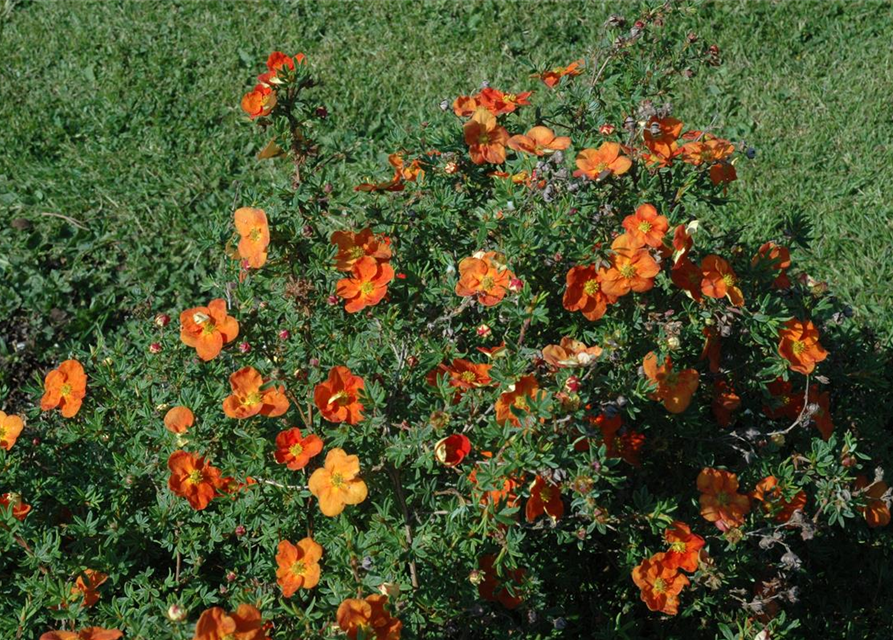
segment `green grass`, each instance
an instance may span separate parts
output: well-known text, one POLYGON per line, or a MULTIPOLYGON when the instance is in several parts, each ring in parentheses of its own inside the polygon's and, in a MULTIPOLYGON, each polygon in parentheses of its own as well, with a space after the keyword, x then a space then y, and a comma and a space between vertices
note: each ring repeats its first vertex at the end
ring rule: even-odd
MULTIPOLYGON (((271 49, 306 52, 324 84, 321 93, 354 159, 376 166, 393 131, 432 116, 442 99, 473 90, 485 78, 497 85, 517 86, 533 65, 568 63, 604 41, 603 20, 616 6, 562 2, 305 2, 285 3, 7 2, 0 35, 0 276, 0 399, 18 385, 13 368, 28 369, 72 341, 91 344, 96 333, 118 331, 127 318, 194 303, 230 230, 225 221, 234 206, 275 176, 252 161, 258 143, 238 109, 239 98, 271 49)), ((725 66, 694 77, 674 113, 695 128, 715 121, 718 130, 757 146, 757 160, 746 165, 723 223, 752 238, 777 237, 784 218, 795 215, 812 229, 813 249, 793 256, 816 277, 829 280, 837 293, 886 338, 893 334, 893 226, 890 203, 893 190, 893 104, 888 95, 893 82, 893 27, 889 4, 844 2, 730 3, 699 4, 685 19, 689 28, 722 49, 725 66)))

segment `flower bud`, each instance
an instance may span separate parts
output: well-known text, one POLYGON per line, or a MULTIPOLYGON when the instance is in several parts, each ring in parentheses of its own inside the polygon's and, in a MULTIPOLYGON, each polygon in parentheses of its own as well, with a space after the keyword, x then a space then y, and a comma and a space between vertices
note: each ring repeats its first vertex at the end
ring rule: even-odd
POLYGON ((173 622, 180 622, 184 621, 187 617, 188 613, 184 608, 177 604, 171 604, 167 611, 167 618, 173 622))
POLYGON ((599 128, 599 132, 601 135, 608 136, 613 134, 616 129, 614 125, 609 123, 604 123, 599 128))
POLYGON ((154 324, 160 328, 163 328, 169 325, 171 319, 169 315, 162 313, 155 315, 154 324))
POLYGON ((321 119, 323 119, 327 118, 328 114, 327 108, 324 106, 319 106, 321 107, 317 107, 315 112, 317 117, 321 119))
POLYGON ((237 577, 236 573, 232 571, 231 571, 227 573, 226 578, 227 582, 231 582, 230 583, 235 581, 237 577))
POLYGON ((458 172, 458 164, 455 162, 448 162, 444 167, 444 172, 448 175, 452 175, 458 172))
POLYGON ((246 532, 246 528, 242 525, 240 524, 236 526, 234 530, 234 534, 238 537, 244 536, 246 532))
POLYGON ((509 290, 516 293, 521 291, 524 286, 524 282, 517 278, 511 278, 509 286, 509 290))
POLYGON ((450 420, 449 414, 443 411, 434 411, 429 418, 429 422, 434 429, 437 430, 444 428, 448 424, 450 420))
POLYGON ((483 582, 484 578, 484 573, 477 569, 470 571, 468 578, 472 585, 477 586, 483 582))
POLYGON ((333 295, 329 295, 327 299, 327 303, 331 306, 333 306, 338 305, 339 301, 338 297, 336 295, 332 294, 333 295))
POLYGON ((667 346, 670 350, 674 350, 679 348, 681 343, 680 344, 680 339, 676 336, 672 336, 667 339, 667 346))
POLYGON ((491 328, 485 323, 478 326, 476 330, 477 334, 481 337, 485 337, 489 336, 492 332, 491 328))
POLYGON ((155 354, 159 354, 162 350, 162 346, 159 342, 155 342, 150 344, 149 349, 150 353, 155 354))
POLYGON ((278 331, 278 336, 280 340, 286 341, 290 339, 291 335, 290 331, 286 329, 285 329, 278 331))
POLYGON ((578 376, 572 375, 566 380, 565 385, 565 389, 570 393, 574 394, 578 392, 581 386, 581 380, 578 376))

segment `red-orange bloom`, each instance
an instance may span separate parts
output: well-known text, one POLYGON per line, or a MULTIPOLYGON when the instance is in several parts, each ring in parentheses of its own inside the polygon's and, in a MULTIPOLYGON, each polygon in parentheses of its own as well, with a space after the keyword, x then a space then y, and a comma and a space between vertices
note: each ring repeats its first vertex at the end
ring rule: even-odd
POLYGON ((833 432, 834 426, 830 410, 830 398, 828 392, 816 392, 810 395, 810 404, 815 404, 815 410, 811 416, 811 420, 819 430, 823 440, 827 441, 833 432))
POLYGON ((726 260, 718 256, 710 254, 703 259, 701 265, 702 276, 701 285, 701 292, 708 297, 719 299, 727 296, 732 304, 739 307, 744 305, 743 295, 738 285, 737 275, 726 260))
POLYGON ((703 277, 701 268, 687 257, 681 257, 673 266, 670 273, 672 282, 678 287, 686 292, 693 299, 697 302, 701 302, 702 298, 701 285, 703 277))
POLYGON ((737 178, 737 173, 734 165, 728 162, 720 162, 711 166, 709 172, 710 179, 714 185, 729 183, 735 181, 737 178))
POLYGON ((454 387, 457 400, 466 390, 483 387, 493 383, 489 373, 492 365, 486 364, 477 364, 461 358, 455 358, 451 364, 443 363, 428 373, 426 380, 431 386, 437 386, 440 378, 447 376, 449 386, 454 387))
POLYGON ((276 105, 277 99, 276 92, 268 85, 261 83, 255 86, 253 90, 245 94, 241 100, 241 109, 252 119, 269 115, 276 105))
POLYGON ((202 510, 206 508, 214 497, 218 496, 218 490, 222 484, 221 474, 220 470, 210 465, 203 457, 184 451, 176 451, 169 457, 168 466, 171 472, 168 482, 168 486, 173 493, 186 499, 195 510, 202 510))
POLYGON ((621 175, 627 172, 632 166, 632 162, 628 157, 621 155, 621 145, 614 142, 605 142, 597 150, 589 148, 581 150, 576 159, 577 170, 573 173, 574 177, 584 176, 591 180, 602 180, 612 175, 621 175))
POLYGON ((682 413, 689 405, 692 397, 698 387, 699 381, 699 373, 693 369, 686 369, 678 372, 674 371, 671 359, 667 357, 663 365, 658 366, 655 352, 651 352, 643 359, 643 366, 646 377, 658 387, 651 397, 656 400, 660 400, 670 413, 682 413))
MULTIPOLYGON (((513 477, 505 477, 495 484, 500 488, 489 490, 483 490, 482 492, 478 486, 477 473, 477 466, 468 474, 468 481, 475 489, 475 493, 480 495, 480 504, 498 506, 504 504, 510 507, 516 506, 518 502, 517 490, 521 487, 521 479, 513 477)), ((490 457, 490 452, 481 452, 486 457, 490 457)))
POLYGON ((781 356, 790 362, 789 366, 792 370, 806 375, 811 374, 817 363, 827 359, 828 353, 819 342, 819 333, 811 321, 805 320, 791 319, 784 324, 784 328, 779 333, 780 340, 778 351, 781 356))
POLYGON ((637 587, 641 589, 641 598, 651 611, 656 611, 670 615, 676 615, 678 611, 678 597, 684 587, 688 586, 690 582, 686 576, 667 563, 666 554, 659 553, 649 558, 644 560, 632 570, 632 578, 637 587))
POLYGON ((278 73, 282 67, 288 67, 289 70, 295 70, 296 64, 301 65, 305 63, 305 56, 302 52, 294 56, 289 56, 280 51, 274 51, 267 57, 266 66, 270 72, 278 73))
MULTIPOLYGON (((593 418, 588 418, 589 422, 594 424, 600 429, 605 446, 607 458, 619 458, 631 465, 637 467, 641 465, 639 454, 645 442, 645 436, 631 429, 625 429, 623 433, 620 432, 623 425, 620 414, 610 417, 603 413, 593 418)), ((576 446, 577 450, 588 450, 588 443, 584 446, 576 446)))
POLYGON ((350 272, 359 259, 365 257, 371 257, 381 263, 389 261, 392 257, 391 240, 386 236, 373 234, 372 228, 366 228, 358 232, 344 231, 335 231, 331 237, 331 243, 338 247, 335 266, 337 270, 350 272))
POLYGON ((539 390, 538 383, 533 375, 524 375, 505 392, 501 394, 495 405, 497 423, 501 425, 508 421, 516 427, 520 426, 518 412, 530 412, 528 399, 542 397, 545 393, 539 390))
POLYGON ((474 164, 502 164, 505 160, 505 147, 509 138, 506 129, 498 124, 495 116, 485 108, 478 107, 470 120, 464 124, 464 135, 465 141, 468 146, 471 159, 474 164))
POLYGON ((793 420, 797 419, 803 409, 804 393, 794 393, 792 383, 779 377, 775 380, 767 385, 767 389, 773 398, 773 404, 770 406, 764 406, 763 410, 766 415, 773 419, 777 419, 784 418, 788 420, 793 420))
POLYGON ((26 504, 23 500, 20 494, 11 492, 0 495, 0 507, 11 511, 14 518, 22 522, 31 510, 31 505, 26 504))
POLYGON ((71 589, 72 596, 77 597, 83 596, 83 607, 91 607, 99 601, 100 597, 97 589, 108 580, 108 575, 104 573, 90 569, 86 569, 77 577, 75 585, 71 589))
POLYGON ((888 490, 887 484, 882 481, 878 481, 870 483, 867 477, 863 475, 859 475, 856 479, 855 488, 861 490, 865 490, 864 494, 866 502, 865 506, 857 507, 857 509, 863 516, 866 520, 868 526, 872 528, 886 526, 891 522, 891 510, 888 502, 883 499, 888 490))
POLYGON ((566 277, 567 287, 562 300, 564 308, 570 311, 581 311, 588 320, 595 321, 601 318, 605 313, 608 304, 613 304, 617 298, 604 292, 602 285, 604 281, 606 271, 604 268, 598 269, 593 265, 578 265, 570 269, 566 277))
POLYGON ((639 246, 645 245, 656 248, 661 247, 663 243, 663 238, 669 229, 669 225, 666 217, 658 214, 657 210, 652 204, 643 204, 638 207, 635 213, 626 217, 623 222, 623 226, 628 236, 632 239, 633 243, 639 246))
POLYGON ((480 105, 476 96, 458 96, 454 101, 452 107, 453 111, 457 116, 465 118, 471 117, 480 105))
POLYGON ((494 88, 486 87, 476 97, 479 105, 489 111, 493 116, 497 116, 513 112, 520 106, 525 106, 529 105, 528 99, 532 92, 525 92, 517 94, 511 93, 505 93, 494 88))
POLYGON ((778 273, 773 282, 773 287, 779 289, 787 289, 792 285, 787 275, 787 270, 791 265, 790 253, 788 248, 771 242, 767 242, 760 246, 758 253, 752 258, 752 265, 756 267, 761 266, 769 271, 777 271, 778 273))
POLYGON ((76 360, 66 360, 56 369, 49 372, 45 379, 45 392, 41 400, 40 406, 42 411, 46 411, 59 408, 63 417, 68 418, 74 417, 78 413, 86 394, 87 377, 81 364, 76 360))
POLYGON ((298 470, 304 468, 312 458, 319 454, 323 448, 323 441, 313 433, 303 438, 299 428, 292 428, 279 433, 276 438, 276 449, 274 456, 277 463, 286 465, 289 470, 298 470))
POLYGON ((612 246, 611 267, 602 275, 602 290, 608 295, 618 297, 625 295, 631 291, 642 293, 649 290, 654 286, 654 278, 661 269, 648 251, 637 244, 635 240, 626 233, 613 240, 612 246))
POLYGON ((314 402, 326 420, 337 423, 346 422, 350 425, 357 425, 363 418, 362 412, 364 407, 360 400, 361 393, 364 389, 364 381, 362 377, 353 375, 349 368, 342 366, 337 366, 330 370, 327 381, 316 385, 314 392, 314 402))
POLYGON ((471 443, 467 436, 463 434, 453 434, 442 439, 436 443, 434 450, 435 457, 438 462, 448 467, 454 467, 461 463, 464 459, 471 451, 471 443))
POLYGON ((197 307, 185 310, 180 315, 181 330, 180 337, 182 342, 188 346, 195 348, 198 356, 204 361, 208 361, 218 356, 224 345, 235 340, 239 333, 239 325, 235 318, 227 315, 226 302, 222 299, 214 299, 205 307, 197 307))
POLYGON ((741 404, 741 399, 726 380, 718 379, 714 381, 714 398, 711 407, 713 414, 720 426, 727 427, 732 423, 732 414, 740 408, 741 404))
POLYGON ((264 381, 260 374, 252 367, 246 366, 230 375, 230 382, 232 394, 223 401, 223 408, 225 415, 231 418, 240 419, 248 418, 259 414, 268 417, 277 417, 284 414, 288 410, 289 402, 285 394, 285 389, 284 385, 270 387, 262 389, 264 381))
POLYGON ((355 263, 352 268, 352 277, 339 280, 336 286, 336 294, 346 300, 345 309, 348 313, 355 313, 369 306, 374 306, 383 299, 387 292, 389 283, 394 279, 394 270, 388 262, 378 262, 374 257, 364 256, 355 263))
POLYGON ((299 541, 296 545, 287 540, 283 540, 279 543, 276 557, 277 567, 277 583, 281 588, 284 597, 291 598, 298 589, 310 589, 318 585, 320 573, 319 561, 323 554, 323 548, 311 538, 307 537, 299 541))
POLYGON ((511 137, 507 142, 507 146, 517 151, 521 151, 538 156, 543 156, 544 154, 566 149, 570 146, 572 140, 568 137, 556 137, 555 133, 547 127, 543 126, 535 126, 528 131, 525 135, 516 135, 511 137))
POLYGON ((584 62, 582 59, 573 62, 566 67, 555 67, 540 74, 534 74, 533 77, 537 77, 541 79, 545 85, 551 89, 558 85, 562 77, 568 76, 571 77, 580 75, 582 72, 581 68, 584 62))
POLYGON ((651 164, 657 164, 662 167, 670 165, 674 157, 678 155, 679 151, 678 139, 682 129, 683 123, 677 119, 669 117, 661 119, 653 116, 646 125, 643 135, 645 145, 651 153, 645 159, 651 164))
POLYGON ((53 631, 47 632, 41 635, 39 640, 117 640, 123 636, 123 632, 117 629, 107 629, 99 627, 88 627, 77 631, 53 631))
POLYGON ((367 487, 364 481, 358 477, 360 472, 359 458, 355 455, 347 455, 340 447, 329 450, 323 467, 316 469, 309 480, 308 487, 311 493, 318 498, 320 510, 325 515, 331 517, 340 514, 347 504, 354 505, 362 503, 367 498, 367 487))
POLYGON ((754 490, 750 495, 751 499, 761 503, 762 510, 777 523, 787 523, 797 510, 803 510, 807 501, 807 495, 803 490, 799 490, 790 500, 785 499, 782 488, 774 476, 767 476, 759 481, 754 490))
POLYGON ((508 609, 515 609, 523 602, 522 591, 526 572, 522 569, 512 569, 504 568, 500 578, 495 565, 496 556, 488 553, 479 559, 479 568, 483 573, 483 579, 478 585, 478 590, 480 597, 487 601, 498 602, 508 609))
POLYGON ((504 298, 515 275, 505 265, 503 256, 495 252, 487 252, 479 251, 472 256, 461 260, 459 264, 459 278, 455 290, 456 294, 460 296, 475 296, 478 302, 484 306, 493 306, 504 298))
POLYGON ((528 522, 533 522, 542 515, 546 515, 554 520, 558 520, 564 515, 564 505, 561 497, 560 488, 554 485, 541 476, 537 476, 530 488, 530 495, 525 508, 525 516, 528 522))
POLYGON ((4 449, 7 451, 11 450, 22 431, 24 427, 23 419, 16 415, 8 415, 4 412, 0 410, 0 448, 4 449))
POLYGON ((364 599, 345 599, 338 608, 336 615, 337 624, 350 640, 357 640, 361 638, 368 640, 399 640, 402 628, 402 622, 395 617, 391 616, 387 609, 388 597, 384 595, 375 594, 368 596, 364 599))
POLYGON ((700 498, 701 514, 707 521, 714 523, 717 528, 724 532, 744 524, 744 517, 751 509, 749 496, 738 493, 738 480, 736 474, 721 470, 709 468, 704 468, 700 473, 697 479, 697 486, 701 494, 700 498))
POLYGON ((165 427, 170 431, 177 434, 184 434, 190 427, 194 425, 195 419, 193 412, 188 407, 182 406, 174 406, 166 414, 164 418, 165 427))
POLYGON ((257 269, 263 266, 267 259, 267 251, 270 240, 269 229, 266 214, 262 209, 243 207, 236 210, 234 214, 235 227, 241 238, 238 247, 238 252, 241 259, 247 262, 249 267, 257 269))
POLYGON ((254 606, 244 603, 239 605, 236 611, 228 614, 222 607, 214 607, 203 612, 196 624, 193 640, 268 640, 266 633, 266 624, 262 619, 260 611, 254 606))
POLYGON ((699 565, 700 550, 705 546, 705 539, 693 533, 688 525, 680 521, 676 521, 664 531, 665 540, 671 546, 665 554, 665 562, 668 567, 690 572, 696 571, 699 565))
POLYGON ((602 353, 602 349, 598 346, 588 347, 583 343, 564 336, 558 345, 549 345, 543 348, 542 352, 543 358, 549 365, 559 368, 586 366, 594 363, 602 353))

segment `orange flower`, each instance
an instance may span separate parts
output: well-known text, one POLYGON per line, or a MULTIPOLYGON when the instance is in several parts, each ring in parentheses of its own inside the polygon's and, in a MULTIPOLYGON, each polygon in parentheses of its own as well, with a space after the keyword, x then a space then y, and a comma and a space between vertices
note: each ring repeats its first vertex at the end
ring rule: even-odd
POLYGON ((662 167, 668 166, 679 152, 679 146, 677 141, 682 129, 683 123, 677 119, 669 117, 661 119, 653 116, 646 125, 643 135, 645 145, 651 153, 645 157, 650 164, 657 164, 662 167))
POLYGON ((254 606, 244 603, 239 605, 236 611, 228 614, 222 607, 214 607, 203 612, 196 624, 193 640, 268 640, 266 633, 266 624, 262 619, 260 611, 254 606))
POLYGON ((564 308, 570 311, 581 311, 588 320, 595 321, 601 318, 605 314, 607 305, 616 302, 616 297, 605 293, 602 287, 606 271, 602 268, 597 270, 594 265, 579 265, 571 268, 566 277, 567 287, 562 300, 564 308))
POLYGON ((461 463, 471 450, 471 443, 467 436, 463 434, 453 434, 442 439, 436 443, 434 450, 435 457, 438 462, 448 467, 454 467, 461 463))
POLYGON ((709 172, 710 178, 714 185, 716 185, 733 182, 737 179, 737 173, 734 165, 728 162, 720 162, 711 166, 709 172))
POLYGON ((683 290, 693 299, 697 302, 701 302, 702 298, 701 288, 701 284, 703 277, 701 268, 687 257, 683 257, 679 261, 675 263, 671 269, 671 281, 678 287, 683 290))
POLYGON ((727 427, 732 423, 732 414, 740 408, 741 404, 741 399, 727 381, 720 379, 714 380, 714 398, 711 407, 713 414, 720 426, 727 427))
POLYGON ((525 508, 525 515, 528 522, 533 522, 544 514, 557 521, 564 515, 564 506, 559 488, 553 485, 541 476, 537 476, 530 488, 530 495, 525 508))
POLYGON ((688 525, 680 521, 676 521, 664 531, 664 537, 670 548, 665 555, 665 562, 668 567, 690 572, 696 571, 699 565, 700 550, 705 546, 705 539, 693 533, 688 525))
POLYGON ((485 108, 478 107, 474 112, 470 120, 464 124, 464 139, 469 148, 470 157, 473 163, 478 165, 483 163, 500 164, 505 161, 505 146, 509 138, 506 129, 498 124, 494 115, 485 108))
POLYGON ((269 229, 265 212, 261 209, 243 207, 236 210, 234 214, 235 227, 241 238, 237 248, 240 258, 246 261, 250 267, 256 269, 262 267, 267 259, 267 249, 270 242, 269 229))
POLYGON ((700 498, 701 514, 707 521, 714 523, 717 528, 724 532, 744 524, 744 517, 751 509, 749 496, 738 493, 738 480, 736 475, 727 471, 709 468, 704 468, 700 473, 697 479, 697 486, 701 494, 700 498))
POLYGON ((346 300, 345 310, 349 313, 355 313, 367 307, 376 305, 387 293, 388 285, 394 278, 394 270, 388 262, 378 262, 374 257, 364 256, 355 263, 352 268, 352 277, 339 280, 336 286, 336 294, 346 300))
POLYGON ((218 490, 222 484, 221 474, 220 470, 210 465, 203 457, 183 451, 176 451, 169 457, 168 464, 171 474, 168 481, 168 485, 171 491, 178 496, 186 498, 190 505, 197 510, 202 510, 206 508, 214 497, 218 496, 218 490))
POLYGON ((453 111, 457 116, 465 118, 471 117, 480 105, 476 96, 458 96, 454 101, 452 107, 453 111))
POLYGON ((266 389, 260 389, 264 382, 260 374, 253 367, 247 366, 231 374, 229 378, 232 394, 223 401, 223 411, 227 417, 238 419, 248 418, 259 414, 270 417, 277 417, 284 414, 289 406, 284 385, 270 387, 266 389))
POLYGON ((702 333, 705 337, 705 343, 700 356, 699 360, 707 360, 710 373, 718 373, 720 369, 721 353, 721 340, 719 332, 713 326, 706 326, 702 329, 702 333))
POLYGON ((777 271, 778 273, 773 282, 773 287, 779 289, 785 289, 790 288, 791 284, 786 272, 791 265, 790 253, 788 248, 771 242, 767 242, 760 246, 758 253, 752 258, 752 266, 756 267, 759 266, 769 271, 777 271))
POLYGON ((817 392, 810 396, 810 403, 816 406, 815 410, 811 417, 811 420, 819 430, 823 440, 827 441, 830 437, 833 431, 834 426, 830 410, 830 400, 828 392, 817 392))
POLYGON ((515 569, 503 568, 501 580, 495 566, 496 556, 488 553, 479 559, 479 568, 484 574, 483 579, 478 585, 478 592, 481 598, 488 601, 500 603, 506 608, 511 610, 517 608, 524 600, 521 594, 526 572, 522 569, 515 569))
POLYGON ((0 410, 0 448, 4 449, 8 452, 13 447, 22 431, 24 427, 23 419, 16 415, 8 415, 4 412, 0 410))
POLYGON ((712 254, 707 256, 702 260, 701 269, 702 273, 701 292, 708 297, 719 299, 727 296, 732 304, 739 307, 744 305, 743 295, 738 285, 737 276, 727 261, 720 257, 712 254))
POLYGON ((502 425, 508 420, 514 427, 519 427, 521 423, 515 412, 529 412, 528 398, 543 397, 544 392, 540 391, 536 378, 532 375, 524 375, 516 383, 510 386, 508 391, 501 394, 495 405, 497 423, 502 425))
POLYGON ((41 635, 39 640, 117 640, 123 636, 123 632, 117 629, 107 629, 99 627, 86 627, 76 632, 72 631, 53 631, 47 632, 41 635))
POLYGON ((682 260, 686 259, 693 246, 693 234, 697 231, 698 224, 696 220, 686 225, 679 224, 675 227, 672 242, 673 254, 672 256, 674 265, 679 263, 682 260))
POLYGON ((195 348, 198 356, 204 361, 212 360, 220 353, 224 345, 235 340, 239 333, 239 325, 235 318, 227 315, 226 301, 218 298, 211 301, 207 307, 197 307, 185 310, 180 315, 181 330, 180 337, 181 341, 188 346, 195 348))
POLYGON ((485 364, 477 364, 457 357, 449 366, 444 362, 427 374, 426 381, 433 386, 438 386, 438 380, 445 375, 449 377, 449 386, 454 387, 457 398, 467 390, 478 388, 492 384, 492 380, 489 373, 493 365, 485 364))
POLYGON ((331 237, 331 243, 338 247, 335 266, 337 270, 350 272, 359 259, 365 257, 371 257, 381 263, 389 261, 392 256, 390 237, 380 235, 374 235, 371 228, 366 228, 356 233, 349 231, 335 231, 331 237))
POLYGON ((459 271, 460 277, 455 289, 456 294, 460 296, 475 296, 478 302, 484 306, 493 306, 504 298, 514 277, 514 273, 503 264, 504 257, 494 252, 485 252, 479 251, 472 256, 464 259, 459 263, 459 271))
POLYGON ((604 274, 602 278, 602 290, 608 295, 618 297, 625 295, 631 291, 642 293, 651 289, 654 285, 654 278, 661 269, 647 250, 638 246, 634 239, 626 233, 613 240, 612 247, 611 266, 604 274))
POLYGON ((678 596, 684 587, 690 584, 688 578, 677 569, 670 566, 665 553, 658 553, 648 559, 644 560, 632 570, 632 578, 637 587, 641 589, 641 598, 651 611, 657 611, 670 615, 676 615, 678 611, 678 596))
POLYGON ((310 460, 321 452, 323 447, 323 441, 313 433, 303 438, 299 428, 293 428, 279 433, 276 438, 276 445, 277 449, 274 455, 276 462, 280 464, 286 464, 289 470, 298 470, 304 468, 310 460))
POLYGON ((806 375, 811 374, 817 363, 827 359, 828 353, 819 342, 819 333, 811 321, 805 320, 791 319, 784 324, 784 328, 779 333, 780 340, 778 351, 781 356, 790 362, 789 366, 792 370, 806 375))
MULTIPOLYGON (((683 145, 679 148, 679 152, 682 156, 683 162, 697 166, 704 164, 722 161, 731 156, 734 151, 734 146, 728 141, 706 134, 702 140, 689 142, 683 145)), ((690 134, 688 134, 682 137, 686 137, 690 134)))
POLYGON ((766 415, 773 419, 777 419, 784 418, 788 420, 796 420, 799 416, 803 408, 804 397, 803 393, 793 393, 793 387, 792 383, 779 377, 775 380, 767 385, 767 389, 775 401, 772 406, 764 406, 763 410, 766 415))
POLYGON ((511 137, 507 142, 507 146, 517 151, 521 151, 538 156, 543 156, 544 154, 566 149, 570 146, 572 140, 568 137, 556 137, 554 132, 546 126, 535 126, 528 131, 525 135, 516 135, 511 137))
POLYGON ((86 392, 87 377, 81 364, 76 360, 66 360, 56 369, 49 372, 45 379, 45 392, 41 400, 40 406, 42 411, 47 411, 59 407, 63 417, 68 418, 75 417, 82 405, 86 392))
POLYGON ((761 503, 763 511, 777 523, 787 523, 797 510, 803 510, 807 501, 807 495, 803 490, 799 490, 790 500, 786 500, 783 495, 782 488, 774 476, 767 476, 759 481, 754 490, 750 495, 751 499, 761 503))
POLYGON ((368 596, 364 599, 346 599, 339 605, 336 615, 337 624, 350 640, 361 638, 365 640, 399 640, 402 628, 402 622, 396 618, 391 616, 386 607, 389 598, 384 595, 375 594, 368 596))
POLYGON ((588 347, 583 343, 564 336, 558 345, 549 345, 543 348, 542 352, 543 358, 551 366, 559 368, 593 365, 602 353, 602 349, 598 346, 588 347))
POLYGON ((269 115, 276 105, 277 101, 276 92, 268 85, 262 83, 256 85, 253 90, 245 94, 241 100, 241 109, 252 119, 269 115))
POLYGON ((164 418, 165 427, 170 431, 177 434, 184 434, 190 427, 194 425, 195 420, 193 412, 188 408, 184 406, 175 406, 168 411, 164 418))
POLYGON ((573 62, 566 67, 555 67, 540 74, 534 74, 533 77, 537 77, 541 79, 545 85, 551 89, 558 85, 562 77, 569 76, 571 77, 580 75, 583 71, 579 68, 584 64, 582 59, 573 62))
POLYGON ((83 607, 91 607, 99 601, 98 587, 105 583, 108 578, 107 574, 90 569, 86 569, 77 577, 75 585, 71 589, 72 596, 76 597, 83 596, 83 607))
POLYGON ((0 507, 11 511, 14 518, 22 522, 31 510, 31 505, 26 504, 23 500, 20 494, 11 492, 0 495, 0 507))
POLYGON ((663 243, 663 238, 668 231, 669 225, 666 217, 658 214, 656 208, 650 204, 643 204, 638 207, 635 213, 626 217, 623 222, 623 226, 627 233, 632 239, 634 244, 641 246, 645 245, 656 248, 661 247, 663 243))
POLYGON ((335 516, 341 513, 347 504, 354 505, 362 503, 367 498, 367 487, 363 480, 357 477, 360 473, 359 458, 355 455, 347 455, 341 448, 333 448, 328 453, 323 467, 315 470, 309 481, 309 491, 318 498, 321 512, 327 516, 335 516))
POLYGON ((864 490, 866 502, 865 506, 857 507, 857 510, 863 515, 869 527, 873 528, 887 526, 891 520, 891 513, 889 503, 883 499, 888 490, 887 484, 882 481, 877 481, 870 483, 867 477, 863 475, 859 475, 856 479, 855 487, 859 490, 864 490))
POLYGON ((641 466, 639 454, 645 442, 645 436, 629 428, 623 433, 604 436, 604 440, 607 458, 619 458, 631 465, 635 467, 641 466))
POLYGON ((598 150, 587 148, 580 151, 576 159, 577 170, 573 173, 574 177, 584 176, 589 179, 599 181, 613 175, 621 175, 625 173, 632 167, 631 159, 621 155, 621 147, 618 143, 610 142, 604 142, 598 150))
POLYGON ((349 368, 342 366, 337 366, 330 370, 327 382, 317 384, 314 390, 314 402, 326 420, 337 423, 345 422, 353 426, 363 420, 362 412, 364 407, 360 400, 361 393, 364 389, 364 380, 359 376, 353 375, 349 368))
MULTIPOLYGON (((519 478, 506 477, 501 479, 495 484, 501 488, 489 490, 483 490, 480 494, 480 504, 485 506, 488 505, 499 506, 504 505, 510 507, 516 506, 518 502, 518 497, 516 491, 521 485, 519 478)), ((477 472, 477 466, 468 474, 468 480, 475 490, 475 494, 482 490, 478 487, 477 472)), ((490 452, 481 452, 486 457, 491 457, 490 452)))
POLYGON ((274 73, 278 73, 282 67, 287 66, 289 70, 294 70, 296 65, 301 65, 305 63, 305 54, 299 53, 293 57, 285 54, 279 51, 273 51, 268 57, 266 64, 269 71, 274 73))
POLYGON ((276 558, 277 566, 277 583, 281 587, 283 596, 290 599, 299 588, 311 589, 318 584, 320 575, 320 568, 318 563, 323 554, 323 548, 311 538, 307 537, 299 541, 296 545, 287 540, 280 541, 276 558))
POLYGON ((699 384, 699 373, 693 369, 686 369, 678 372, 674 371, 671 359, 667 357, 663 366, 658 367, 656 354, 652 351, 643 359, 643 367, 647 378, 653 383, 657 385, 657 389, 651 397, 657 400, 661 400, 670 413, 681 413, 689 406, 691 399, 699 384))
POLYGON ((507 93, 488 87, 482 90, 476 98, 480 106, 486 109, 494 116, 499 116, 505 114, 514 112, 520 106, 525 106, 529 105, 528 99, 532 92, 524 92, 519 94, 507 93))

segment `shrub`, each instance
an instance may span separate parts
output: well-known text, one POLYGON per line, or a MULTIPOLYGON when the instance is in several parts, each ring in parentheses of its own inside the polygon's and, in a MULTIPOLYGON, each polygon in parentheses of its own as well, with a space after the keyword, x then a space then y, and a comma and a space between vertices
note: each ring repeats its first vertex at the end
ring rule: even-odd
POLYGON ((488 86, 448 102, 429 122, 395 133, 387 177, 359 178, 345 151, 327 145, 338 119, 315 101, 312 59, 275 52, 240 106, 265 143, 258 159, 274 165, 277 177, 267 193, 243 193, 217 237, 199 239, 210 250, 194 255, 213 274, 187 310, 164 310, 109 342, 99 336, 26 390, 40 407, 20 407, 27 424, 0 413, 3 506, 0 602, 3 637, 31 637, 57 628, 53 638, 130 638, 432 638, 715 636, 737 638, 831 635, 858 637, 889 621, 882 578, 889 563, 890 494, 882 477, 891 442, 880 407, 885 358, 826 290, 795 266, 804 239, 789 215, 791 231, 750 247, 715 221, 751 149, 704 126, 690 130, 670 108, 669 98, 689 74, 719 62, 719 51, 664 27, 670 11, 665 6, 624 27, 608 50, 519 79, 515 94, 488 86))

